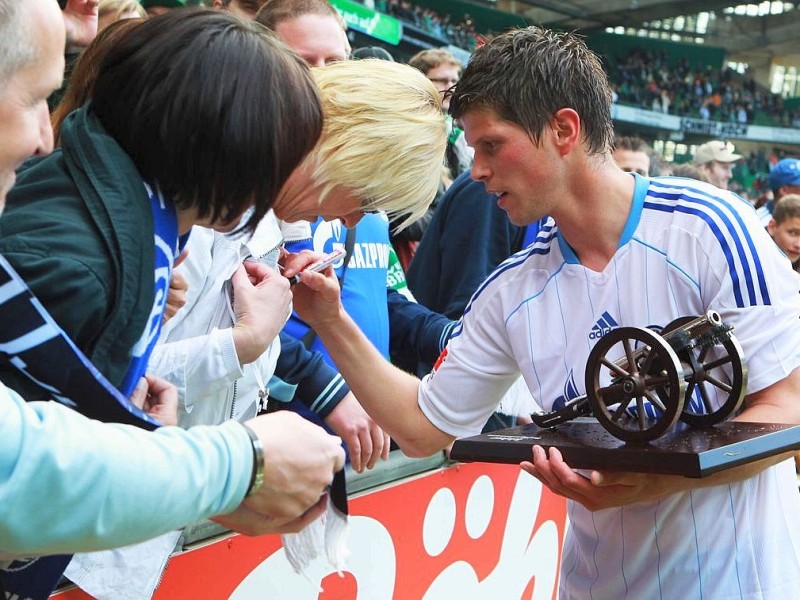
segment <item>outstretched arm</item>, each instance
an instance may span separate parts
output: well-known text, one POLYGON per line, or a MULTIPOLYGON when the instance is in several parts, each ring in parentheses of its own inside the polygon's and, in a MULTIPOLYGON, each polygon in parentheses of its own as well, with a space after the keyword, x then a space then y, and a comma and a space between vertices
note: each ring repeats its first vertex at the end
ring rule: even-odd
POLYGON ((215 427, 198 426, 189 431, 167 426, 151 432, 134 427, 93 421, 56 402, 26 402, 0 384, 0 504, 6 509, 0 517, 0 548, 17 555, 46 554, 100 550, 139 542, 214 514, 228 513, 219 521, 241 533, 254 534, 296 531, 325 511, 320 496, 345 461, 339 439, 292 413, 268 415, 247 422, 263 443, 265 460, 264 484, 242 503, 253 469, 253 447, 243 427, 233 420, 215 427), (152 505, 154 497, 159 499, 159 510, 142 509, 152 505))
POLYGON ((376 423, 394 439, 405 453, 411 456, 428 456, 446 447, 454 438, 435 427, 425 416, 418 405, 417 398, 420 383, 418 379, 394 367, 386 361, 363 334, 341 305, 338 285, 331 269, 323 275, 318 273, 303 274, 302 285, 294 287, 294 306, 301 317, 313 327, 330 352, 331 356, 363 407, 376 423))

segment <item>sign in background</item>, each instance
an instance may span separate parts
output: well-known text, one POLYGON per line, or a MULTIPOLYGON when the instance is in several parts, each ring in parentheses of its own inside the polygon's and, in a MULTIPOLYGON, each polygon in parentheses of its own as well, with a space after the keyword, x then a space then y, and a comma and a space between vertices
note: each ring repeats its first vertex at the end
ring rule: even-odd
POLYGON ((371 9, 350 0, 331 0, 331 4, 338 10, 349 27, 392 45, 398 45, 403 35, 403 27, 401 22, 393 17, 371 9))
POLYGON ((695 134, 718 139, 738 139, 759 142, 777 142, 795 144, 800 144, 800 130, 793 128, 770 127, 737 123, 729 123, 682 117, 624 105, 614 104, 612 108, 612 119, 619 121, 654 127, 667 131, 695 134))

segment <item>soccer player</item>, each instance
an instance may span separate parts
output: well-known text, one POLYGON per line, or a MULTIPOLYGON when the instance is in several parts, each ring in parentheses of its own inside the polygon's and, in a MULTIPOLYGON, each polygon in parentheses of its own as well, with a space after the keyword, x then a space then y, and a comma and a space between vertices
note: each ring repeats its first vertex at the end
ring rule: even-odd
MULTIPOLYGON (((502 263, 474 295, 434 371, 421 382, 384 364, 340 307, 334 278, 311 274, 294 296, 295 305, 320 335, 363 406, 409 455, 430 455, 458 437, 476 434, 494 407, 494 403, 521 372, 533 394, 547 411, 573 380, 580 394, 587 356, 598 338, 594 331, 621 326, 666 325, 678 317, 702 314, 713 307, 733 327, 748 359, 750 379, 740 421, 800 424, 800 315, 797 279, 749 206, 737 196, 704 183, 681 179, 651 180, 619 170, 612 157, 611 92, 599 59, 576 36, 533 27, 504 33, 475 52, 451 99, 451 114, 463 122, 468 141, 476 149, 472 177, 482 181, 516 225, 529 224, 549 215, 534 244, 502 263)), ((560 598, 658 598, 800 597, 800 506, 791 454, 765 459, 699 479, 641 473, 573 471, 557 451, 534 446, 531 460, 520 465, 552 491, 568 498, 570 525, 562 554, 560 598)))

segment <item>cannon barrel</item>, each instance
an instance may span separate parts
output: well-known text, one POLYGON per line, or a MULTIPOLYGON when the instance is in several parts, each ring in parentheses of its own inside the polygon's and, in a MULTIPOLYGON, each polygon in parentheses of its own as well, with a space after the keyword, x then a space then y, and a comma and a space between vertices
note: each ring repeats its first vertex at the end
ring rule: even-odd
POLYGON ((716 327, 722 326, 723 322, 721 317, 717 311, 710 310, 704 315, 696 318, 675 329, 666 332, 662 332, 662 336, 668 343, 672 343, 672 338, 687 335, 691 338, 696 338, 712 330, 716 327))
MULTIPOLYGON (((661 337, 676 351, 689 347, 694 347, 697 341, 707 334, 712 336, 717 329, 724 328, 723 320, 717 311, 709 310, 705 315, 695 318, 676 328, 661 332, 661 337)), ((627 371, 629 367, 627 357, 623 356, 615 361, 614 364, 627 371)), ((646 352, 645 348, 638 348, 632 351, 633 360, 638 360, 646 352)), ((730 328, 722 329, 726 333, 730 328)))

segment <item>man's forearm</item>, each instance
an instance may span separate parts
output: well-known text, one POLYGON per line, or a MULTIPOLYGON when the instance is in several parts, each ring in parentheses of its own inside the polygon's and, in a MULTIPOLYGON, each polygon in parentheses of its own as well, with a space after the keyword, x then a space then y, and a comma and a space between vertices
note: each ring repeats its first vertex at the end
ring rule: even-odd
POLYGON ((386 361, 363 334, 343 308, 337 321, 319 325, 314 328, 327 348, 336 365, 368 414, 398 443, 405 453, 411 456, 428 456, 447 446, 453 438, 432 425, 419 408, 417 396, 420 383, 418 379, 396 368, 386 361))

